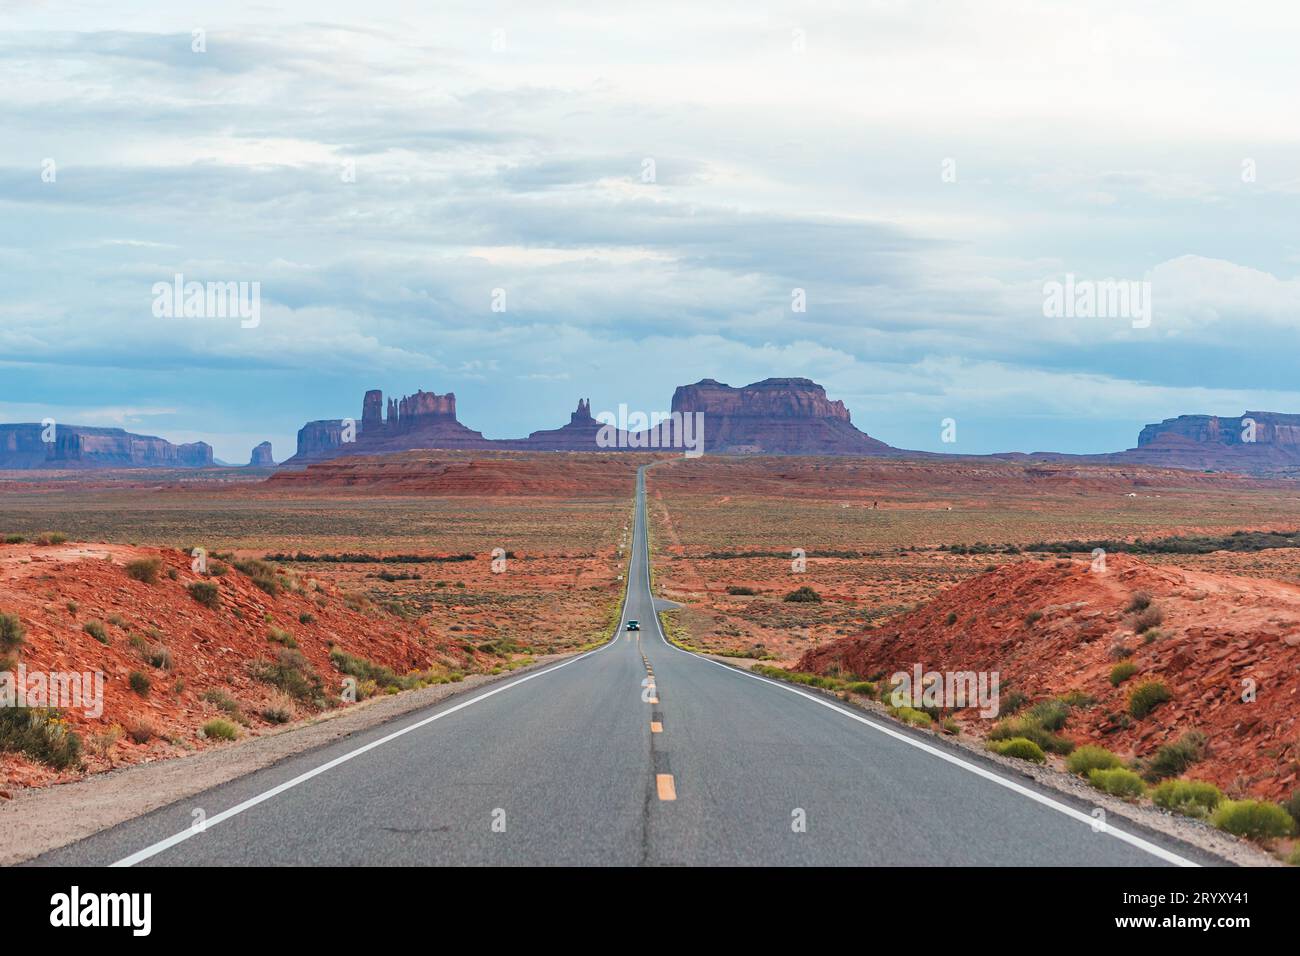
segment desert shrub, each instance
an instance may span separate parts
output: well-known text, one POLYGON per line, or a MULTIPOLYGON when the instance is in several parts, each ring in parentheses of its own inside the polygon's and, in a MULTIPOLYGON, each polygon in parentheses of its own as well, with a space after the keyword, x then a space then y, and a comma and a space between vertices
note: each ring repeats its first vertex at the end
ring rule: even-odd
POLYGON ((74 615, 78 612, 79 608, 78 602, 74 600, 69 600, 65 606, 70 613, 74 615))
POLYGON ((286 648, 279 652, 274 662, 258 661, 253 664, 253 676, 279 689, 298 701, 313 702, 321 698, 323 691, 322 679, 315 673, 306 657, 298 650, 286 648))
POLYGON ((1032 761, 1038 763, 1044 763, 1046 759, 1045 755, 1041 747, 1033 741, 1023 737, 1013 737, 1008 739, 990 741, 988 745, 989 749, 1002 756, 1032 761))
POLYGON ((1142 683, 1131 691, 1129 697, 1129 711, 1135 719, 1142 719, 1162 703, 1166 702, 1173 697, 1163 682, 1156 680, 1142 683))
POLYGON ((81 765, 82 742, 80 736, 69 729, 60 712, 54 709, 18 707, 0 707, 0 751, 18 752, 57 769, 77 767, 81 765))
POLYGON ((1163 613, 1158 606, 1152 605, 1141 611, 1132 618, 1130 623, 1136 633, 1141 634, 1158 626, 1163 622, 1163 613))
POLYGON ((127 625, 127 621, 122 615, 114 613, 107 617, 107 622, 112 625, 126 630, 127 625))
POLYGON ((132 691, 143 697, 149 694, 151 687, 151 680, 146 674, 140 671, 131 671, 128 678, 128 683, 132 691))
POLYGON ((1109 679, 1111 684, 1117 687, 1138 672, 1138 666, 1132 660, 1123 660, 1115 665, 1110 672, 1109 679))
POLYGON ((1066 760, 1066 766, 1069 772, 1087 777, 1092 770, 1107 770, 1123 766, 1123 761, 1117 755, 1102 747, 1094 745, 1084 745, 1073 751, 1066 760))
POLYGON ((1109 653, 1112 659, 1120 661, 1124 660, 1132 656, 1133 651, 1129 646, 1121 641, 1118 641, 1111 646, 1109 653))
POLYGON ((1284 807, 1300 827, 1300 787, 1292 792, 1291 796, 1283 805, 1284 807))
POLYGON ((305 625, 313 623, 316 619, 314 615, 309 612, 304 612, 299 615, 299 622, 305 625))
POLYGON ((1070 707, 1067 703, 1059 699, 1051 699, 1038 702, 1032 706, 1026 714, 1025 718, 1033 721, 1048 731, 1058 731, 1064 726, 1069 717, 1070 707))
POLYGON ((274 596, 278 595, 282 588, 274 566, 264 561, 253 559, 248 559, 234 562, 236 568, 250 578, 255 585, 269 595, 274 596))
POLYGON ((1238 801, 1226 800, 1220 803, 1213 816, 1213 824, 1218 828, 1235 835, 1257 840, 1266 840, 1289 835, 1294 827, 1294 822, 1288 813, 1279 805, 1264 801, 1246 799, 1238 801))
POLYGON ((961 727, 959 723, 955 718, 948 716, 941 721, 941 726, 944 732, 955 736, 961 734, 961 727))
POLYGON ((161 644, 147 644, 140 652, 142 659, 153 667, 164 670, 171 670, 174 662, 170 650, 161 644))
POLYGON ((232 741, 238 738, 238 731, 235 725, 228 721, 218 718, 206 722, 201 728, 203 736, 209 739, 228 741, 232 741))
POLYGON ((1096 698, 1079 689, 1073 689, 1059 696, 1058 699, 1071 707, 1090 707, 1096 703, 1096 698))
POLYGON ((818 593, 811 586, 805 585, 785 595, 782 601, 796 603, 820 603, 822 599, 818 593))
POLYGON ((189 584, 188 590, 192 598, 203 606, 213 609, 219 607, 220 603, 219 589, 217 585, 206 581, 200 581, 189 584))
POLYGON ((1125 613, 1134 613, 1143 611, 1151 605, 1152 597, 1150 593, 1145 591, 1135 591, 1131 596, 1129 604, 1125 608, 1125 613))
POLYGON ((147 716, 141 716, 127 719, 124 723, 125 732, 133 741, 139 744, 146 744, 157 735, 157 728, 147 716))
POLYGON ((1180 775, 1206 755, 1208 740, 1205 734, 1198 731, 1189 731, 1180 737, 1177 741, 1163 745, 1146 761, 1144 776, 1152 782, 1166 778, 1180 775))
POLYGON ((1039 610, 1034 610, 1025 616, 1025 623, 1028 625, 1032 625, 1038 621, 1043 617, 1043 613, 1039 610))
POLYGON ((1215 810, 1223 799, 1221 792, 1212 784, 1200 781, 1182 780, 1166 780, 1158 785, 1152 792, 1152 799, 1156 805, 1173 812, 1188 816, 1207 817, 1215 810))
POLYGON ((898 719, 910 726, 927 727, 931 725, 932 719, 928 713, 909 707, 891 708, 890 712, 898 719))
POLYGON ((1028 702, 1028 696, 1017 690, 1013 690, 1001 698, 999 712, 1006 714, 1014 714, 1021 710, 1028 702))
POLYGON ((162 559, 155 557, 138 559, 127 562, 124 566, 127 575, 133 579, 149 584, 156 583, 162 567, 162 559))
POLYGON ((289 632, 272 625, 268 630, 268 640, 282 645, 289 648, 297 648, 298 644, 295 638, 289 632))
POLYGON ((15 534, 8 534, 4 536, 4 543, 9 544, 20 544, 25 541, 25 537, 23 535, 15 534))
POLYGON ((229 567, 225 564, 219 561, 211 561, 208 566, 208 574, 217 577, 222 577, 229 572, 229 567))
POLYGON ((866 696, 872 698, 876 697, 878 689, 875 683, 867 681, 858 681, 849 683, 846 688, 850 692, 866 696))
POLYGON ((950 612, 945 619, 945 623, 950 626, 956 623, 958 619, 958 615, 954 612, 950 612))
POLYGON ((1037 745, 1040 749, 1060 754, 1069 754, 1074 748, 1074 744, 1066 738, 1048 731, 1035 721, 1026 717, 1016 717, 1002 720, 995 724, 989 734, 989 740, 1006 740, 1018 738, 1028 739, 1037 745))
POLYGON ((286 724, 292 720, 292 712, 288 709, 283 707, 269 706, 260 711, 261 716, 268 722, 274 724, 286 724))
POLYGON ((0 653, 8 653, 16 651, 25 644, 25 631, 20 620, 16 615, 8 614, 0 614, 0 653))
POLYGON ((741 596, 754 596, 758 592, 752 588, 743 586, 733 586, 727 586, 726 592, 730 595, 741 596))
POLYGON ((1145 793, 1146 787, 1140 776, 1133 771, 1120 767, 1105 769, 1094 769, 1088 772, 1088 780, 1095 787, 1111 795, 1127 799, 1139 797, 1145 793))
POLYGON ((59 532, 43 532, 34 539, 35 544, 42 546, 60 545, 67 541, 67 536, 59 532))
POLYGON ((103 623, 95 620, 86 622, 83 626, 84 632, 88 634, 101 643, 106 645, 109 644, 109 638, 107 632, 103 623))

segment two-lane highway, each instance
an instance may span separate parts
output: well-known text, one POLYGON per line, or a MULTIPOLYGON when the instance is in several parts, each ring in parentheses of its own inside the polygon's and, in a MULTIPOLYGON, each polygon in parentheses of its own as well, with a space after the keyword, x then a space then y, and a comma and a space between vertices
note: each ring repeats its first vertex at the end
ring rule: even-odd
POLYGON ((460 695, 417 713, 309 752, 110 829, 38 859, 37 864, 225 865, 311 864, 452 865, 828 864, 905 865, 1163 865, 1213 861, 1175 841, 1131 828, 1099 827, 1088 804, 1069 801, 927 734, 908 730, 800 688, 762 678, 670 646, 659 630, 650 584, 643 469, 638 475, 635 524, 621 624, 610 642, 591 652, 460 695), (623 629, 629 618, 642 622, 640 633, 623 629))

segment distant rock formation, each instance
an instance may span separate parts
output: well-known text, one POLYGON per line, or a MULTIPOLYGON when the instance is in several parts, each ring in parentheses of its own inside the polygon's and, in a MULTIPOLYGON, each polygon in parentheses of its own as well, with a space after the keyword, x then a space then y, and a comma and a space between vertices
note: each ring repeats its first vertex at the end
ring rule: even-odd
POLYGON ((1233 470, 1259 474, 1288 473, 1300 468, 1300 415, 1260 411, 1246 411, 1241 416, 1183 415, 1145 426, 1139 435, 1137 447, 1110 457, 1125 461, 1194 469, 1233 470))
POLYGON ((256 446, 252 451, 249 464, 250 467, 273 467, 275 464, 272 452, 272 444, 268 441, 264 441, 256 446))
POLYGON ((842 401, 828 401, 824 388, 808 378, 771 378, 738 388, 709 379, 677 388, 672 401, 672 412, 685 414, 698 412, 703 414, 705 450, 710 452, 788 455, 843 455, 894 456, 900 451, 867 435, 851 425, 850 414, 842 401))
POLYGON ((495 443, 461 424, 456 417, 456 401, 454 393, 439 395, 421 390, 397 400, 390 398, 385 406, 382 390, 372 389, 364 394, 360 426, 348 419, 310 421, 298 431, 297 453, 283 464, 294 468, 340 455, 369 455, 416 449, 485 449, 495 447, 495 443))
POLYGON ((402 450, 474 448, 520 451, 636 451, 673 450, 682 447, 682 438, 695 438, 692 428, 681 428, 681 416, 701 414, 704 451, 736 454, 896 456, 903 453, 853 427, 844 402, 828 400, 823 387, 806 378, 772 378, 737 389, 710 379, 676 389, 667 421, 657 424, 656 410, 628 414, 627 408, 593 417, 590 399, 581 399, 563 427, 535 431, 523 439, 489 440, 458 422, 454 394, 440 395, 421 391, 386 404, 380 390, 365 392, 361 422, 352 442, 346 441, 346 420, 311 421, 299 431, 297 454, 284 464, 295 468, 344 454, 374 454, 402 450))
POLYGON ((213 466, 213 449, 203 441, 177 445, 159 437, 134 434, 121 429, 65 425, 54 426, 54 440, 46 443, 46 427, 38 423, 0 424, 0 469, 28 470, 33 469, 135 468, 140 467, 199 468, 213 466))

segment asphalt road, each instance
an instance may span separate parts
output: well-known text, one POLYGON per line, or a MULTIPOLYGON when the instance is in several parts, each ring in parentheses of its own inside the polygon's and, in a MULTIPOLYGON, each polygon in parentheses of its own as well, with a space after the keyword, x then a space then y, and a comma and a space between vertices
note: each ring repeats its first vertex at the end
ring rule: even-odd
POLYGON ((1132 826, 1097 828, 1088 804, 1061 797, 927 734, 904 729, 802 688, 758 677, 670 646, 659 631, 648 580, 643 473, 638 475, 637 513, 623 618, 642 622, 640 633, 621 630, 607 645, 542 670, 518 675, 299 756, 125 823, 38 859, 37 864, 212 865, 764 865, 1043 865, 1142 866, 1214 862, 1194 849, 1132 826))

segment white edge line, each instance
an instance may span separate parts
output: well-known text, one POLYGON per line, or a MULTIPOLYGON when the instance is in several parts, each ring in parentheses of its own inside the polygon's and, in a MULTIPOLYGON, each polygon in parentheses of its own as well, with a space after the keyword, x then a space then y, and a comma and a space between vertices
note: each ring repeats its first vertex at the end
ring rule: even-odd
MULTIPOLYGON (((244 801, 206 820, 201 829, 192 827, 157 842, 111 864, 110 867, 131 867, 204 832, 208 829, 350 760, 395 739, 492 696, 575 663, 617 643, 627 614, 627 602, 631 574, 627 573, 625 583, 625 591, 619 625, 611 638, 600 646, 556 665, 527 675, 450 707, 346 753, 244 801)), ((632 560, 629 552, 628 568, 630 573, 632 560)))
MULTIPOLYGON (((653 610, 654 593, 650 590, 650 598, 656 629, 667 647, 740 676, 748 677, 802 697, 891 737, 975 774, 1094 828, 1099 825, 1096 818, 994 772, 837 705, 828 700, 798 689, 788 684, 757 675, 747 670, 731 666, 683 649, 667 641, 659 622, 657 610, 653 610)), ((1101 831, 1171 864, 1182 867, 1201 867, 1198 863, 1104 822, 1101 831)), ((646 552, 645 559, 647 588, 650 589, 648 537, 648 517, 646 517, 646 552)))

